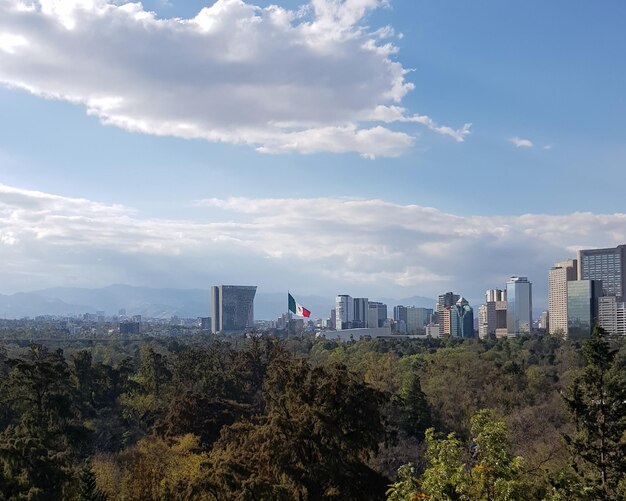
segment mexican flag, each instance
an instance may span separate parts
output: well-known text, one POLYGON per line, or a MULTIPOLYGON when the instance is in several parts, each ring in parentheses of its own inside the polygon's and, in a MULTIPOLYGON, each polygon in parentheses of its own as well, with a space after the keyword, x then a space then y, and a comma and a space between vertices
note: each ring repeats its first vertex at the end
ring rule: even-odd
POLYGON ((295 301, 292 295, 288 293, 288 310, 297 316, 306 317, 310 317, 311 312, 295 301))

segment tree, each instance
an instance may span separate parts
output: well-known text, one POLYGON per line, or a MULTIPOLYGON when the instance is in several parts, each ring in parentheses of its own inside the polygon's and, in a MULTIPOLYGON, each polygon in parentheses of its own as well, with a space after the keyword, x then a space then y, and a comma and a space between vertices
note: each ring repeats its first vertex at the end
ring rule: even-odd
POLYGON ((194 490, 200 479, 202 465, 207 455, 199 450, 198 438, 190 434, 175 438, 171 444, 157 437, 149 437, 139 440, 136 445, 117 454, 97 455, 93 462, 93 468, 99 485, 110 499, 120 499, 131 501, 157 500, 161 501, 214 499, 208 493, 194 490))
POLYGON ((219 493, 218 498, 229 499, 377 499, 384 495, 386 480, 366 465, 369 456, 377 451, 384 429, 379 409, 384 399, 381 393, 365 385, 343 366, 319 367, 311 368, 304 359, 270 364, 264 392, 267 413, 254 421, 243 421, 224 428, 210 455, 208 477, 205 484, 219 493))
POLYGON ((29 499, 57 499, 61 497, 64 489, 71 480, 70 472, 72 455, 85 439, 85 429, 78 419, 78 412, 69 370, 61 350, 51 351, 41 345, 30 345, 26 359, 8 359, 7 364, 10 369, 6 386, 6 399, 14 417, 13 422, 0 435, 0 468, 5 476, 1 492, 8 498, 23 496, 29 499))
POLYGON ((438 437, 432 427, 426 431, 427 456, 428 465, 421 477, 417 477, 409 465, 401 468, 398 481, 388 490, 388 499, 394 501, 408 501, 418 499, 430 499, 434 501, 510 501, 526 499, 521 479, 523 461, 521 457, 512 457, 508 452, 509 445, 505 423, 495 419, 493 412, 489 410, 481 410, 471 418, 471 432, 473 437, 469 444, 464 444, 453 432, 444 437, 438 437))
POLYGON ((599 327, 595 327, 589 340, 583 342, 583 353, 586 364, 579 376, 575 379, 563 395, 565 403, 573 418, 576 428, 574 433, 563 436, 573 458, 573 467, 581 482, 588 486, 602 499, 622 499, 618 492, 620 488, 619 484, 626 474, 626 378, 625 367, 616 360, 617 351, 611 348, 606 331, 599 327))
POLYGON ((171 401, 166 415, 155 423, 154 431, 164 437, 170 439, 187 434, 194 434, 199 438, 200 444, 208 450, 218 438, 223 426, 230 425, 244 417, 252 416, 252 410, 250 405, 227 400, 210 398, 204 395, 192 392, 185 392, 171 401))
POLYGON ((79 479, 79 484, 78 501, 106 501, 107 499, 106 495, 97 487, 96 481, 96 477, 91 468, 87 463, 80 472, 79 479))
POLYGON ((421 388, 421 384, 419 375, 415 370, 410 373, 410 380, 407 388, 400 394, 402 419, 406 432, 420 440, 424 439, 424 434, 431 424, 430 408, 425 395, 421 388))

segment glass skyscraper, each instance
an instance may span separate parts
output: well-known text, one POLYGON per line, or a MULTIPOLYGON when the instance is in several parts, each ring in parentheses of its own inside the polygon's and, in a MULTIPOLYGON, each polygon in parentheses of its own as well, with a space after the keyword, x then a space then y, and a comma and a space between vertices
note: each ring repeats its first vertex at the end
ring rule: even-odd
POLYGON ((602 285, 601 281, 593 280, 578 280, 567 282, 568 292, 567 304, 568 326, 568 331, 567 335, 569 339, 582 339, 590 337, 592 330, 598 319, 598 300, 602 295, 602 285))
POLYGON ((454 306, 450 307, 450 335, 454 337, 470 338, 474 336, 474 331, 473 310, 469 305, 468 301, 465 298, 461 297, 454 306))
POLYGON ((507 299, 507 336, 517 336, 523 333, 530 333, 532 326, 532 284, 528 281, 527 277, 514 277, 510 278, 506 285, 507 299))

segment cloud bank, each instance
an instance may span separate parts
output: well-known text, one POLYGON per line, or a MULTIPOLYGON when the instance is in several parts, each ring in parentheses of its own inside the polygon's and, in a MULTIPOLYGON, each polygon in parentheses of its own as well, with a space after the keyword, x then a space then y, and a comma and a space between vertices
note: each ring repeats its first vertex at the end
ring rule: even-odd
POLYGON ((5 292, 57 285, 100 286, 118 282, 141 285, 207 288, 214 283, 254 283, 269 291, 280 291, 292 287, 307 293, 332 295, 342 293, 398 297, 415 294, 431 297, 450 289, 479 302, 485 289, 502 286, 509 275, 527 275, 533 282, 538 307, 545 295, 548 268, 556 261, 574 256, 576 249, 611 246, 626 242, 626 214, 597 214, 582 212, 561 215, 479 216, 457 215, 418 205, 404 205, 376 199, 322 198, 298 199, 256 199, 244 198, 210 199, 195 202, 196 220, 151 219, 128 207, 72 198, 0 185, 0 258, 4 264, 0 276, 5 292))
POLYGON ((239 0, 218 0, 189 19, 160 19, 137 3, 112 3, 102 0, 0 0, 0 83, 38 95, 84 105, 88 113, 99 118, 103 123, 142 133, 250 145, 265 153, 298 152, 356 152, 365 157, 397 156, 412 146, 414 135, 390 128, 389 123, 415 122, 460 141, 469 133, 469 123, 458 129, 436 123, 428 116, 407 114, 398 104, 414 85, 406 80, 407 70, 393 58, 398 49, 388 39, 395 35, 389 26, 374 31, 365 26, 364 18, 373 10, 384 5, 386 0, 314 0, 296 12, 275 5, 264 8, 239 0), (381 118, 380 109, 393 110, 381 118))

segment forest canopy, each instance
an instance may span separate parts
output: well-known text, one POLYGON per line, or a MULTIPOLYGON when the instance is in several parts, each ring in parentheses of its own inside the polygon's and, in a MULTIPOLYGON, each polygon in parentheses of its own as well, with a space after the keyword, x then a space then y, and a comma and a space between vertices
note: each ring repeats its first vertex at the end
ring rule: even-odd
POLYGON ((552 337, 525 336, 500 340, 376 339, 342 344, 313 338, 279 340, 271 337, 223 338, 196 335, 127 341, 105 340, 81 347, 38 344, 0 346, 0 499, 57 500, 231 499, 444 500, 579 500, 626 499, 626 344, 620 339, 611 339, 599 328, 590 339, 579 344, 552 337))

